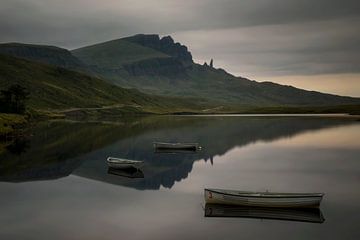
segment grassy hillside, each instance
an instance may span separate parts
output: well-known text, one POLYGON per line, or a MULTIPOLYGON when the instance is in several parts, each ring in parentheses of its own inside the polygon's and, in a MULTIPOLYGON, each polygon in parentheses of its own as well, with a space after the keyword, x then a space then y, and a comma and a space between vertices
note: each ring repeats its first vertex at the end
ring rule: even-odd
POLYGON ((196 109, 196 104, 189 105, 190 101, 179 98, 171 98, 159 97, 145 94, 133 89, 126 89, 112 85, 101 79, 95 78, 78 72, 72 71, 57 67, 38 63, 8 56, 0 55, 0 89, 5 89, 15 83, 27 88, 30 92, 29 106, 34 109, 41 110, 63 110, 77 108, 98 108, 101 110, 105 105, 104 111, 109 110, 109 106, 113 106, 119 108, 124 109, 128 112, 158 112, 187 111, 189 108, 196 109))
POLYGON ((283 106, 292 107, 342 105, 360 104, 360 98, 344 97, 299 89, 290 86, 286 86, 268 82, 261 83, 232 75, 220 69, 193 63, 191 56, 186 47, 173 41, 171 37, 165 37, 161 39, 156 35, 138 35, 131 37, 125 38, 74 50, 73 54, 92 67, 95 72, 104 78, 120 86, 133 87, 148 92, 169 96, 201 97, 220 105, 228 105, 262 107, 283 106), (134 49, 141 49, 141 52, 146 52, 146 59, 142 54, 138 54, 134 49), (171 57, 159 59, 160 54, 166 54, 171 57), (155 52, 159 54, 149 54, 155 52))

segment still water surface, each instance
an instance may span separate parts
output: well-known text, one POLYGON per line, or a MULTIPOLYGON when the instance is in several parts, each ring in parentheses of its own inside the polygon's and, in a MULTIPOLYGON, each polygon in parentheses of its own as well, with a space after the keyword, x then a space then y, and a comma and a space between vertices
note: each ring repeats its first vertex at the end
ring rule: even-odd
POLYGON ((59 121, 45 122, 37 125, 29 139, 16 142, 0 153, 0 239, 240 239, 360 239, 360 122, 353 118, 314 116, 278 116, 168 117, 125 118, 114 122, 81 122, 59 121), (321 223, 314 223, 254 218, 214 218, 204 217, 203 191, 205 187, 256 191, 313 192, 325 192, 325 197, 320 208, 325 221, 321 223), (154 153, 152 141, 179 142, 198 142, 204 147, 199 153, 172 154, 154 153), (109 174, 105 160, 109 156, 145 161, 140 173, 122 172, 117 175, 109 174))

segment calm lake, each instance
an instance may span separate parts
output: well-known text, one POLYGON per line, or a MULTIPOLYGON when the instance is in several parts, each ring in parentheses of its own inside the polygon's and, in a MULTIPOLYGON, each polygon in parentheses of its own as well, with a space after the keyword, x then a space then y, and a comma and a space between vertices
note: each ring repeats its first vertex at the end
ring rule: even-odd
POLYGON ((335 116, 150 116, 139 118, 126 118, 115 121, 97 122, 58 121, 44 122, 35 126, 30 137, 15 142, 0 153, 0 239, 103 239, 292 239, 360 239, 360 121, 355 118, 335 116), (247 209, 244 216, 230 217, 223 211, 223 217, 205 217, 203 193, 205 187, 258 191, 301 192, 325 192, 320 212, 311 213, 313 217, 325 218, 322 223, 291 221, 291 212, 288 220, 268 219, 264 216, 250 217, 253 209, 247 209), (154 153, 153 141, 174 142, 198 142, 204 148, 196 153, 154 153), (140 171, 108 172, 106 161, 108 156, 145 161, 140 171))

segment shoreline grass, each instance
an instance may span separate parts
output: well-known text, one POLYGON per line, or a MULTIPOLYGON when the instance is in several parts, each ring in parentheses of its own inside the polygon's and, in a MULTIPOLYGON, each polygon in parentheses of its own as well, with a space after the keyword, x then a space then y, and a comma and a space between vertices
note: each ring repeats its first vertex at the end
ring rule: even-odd
POLYGON ((25 115, 12 114, 4 113, 0 113, 0 137, 4 137, 11 134, 15 131, 24 127, 28 122, 25 115))

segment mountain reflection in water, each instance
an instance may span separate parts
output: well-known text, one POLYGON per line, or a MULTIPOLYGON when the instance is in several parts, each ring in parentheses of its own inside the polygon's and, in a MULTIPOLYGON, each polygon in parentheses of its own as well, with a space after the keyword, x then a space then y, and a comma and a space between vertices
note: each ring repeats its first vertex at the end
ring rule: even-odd
POLYGON ((59 121, 44 122, 37 125, 33 131, 33 135, 30 139, 24 150, 17 153, 7 150, 0 153, 1 164, 0 171, 0 181, 17 182, 55 179, 67 176, 71 174, 113 184, 121 185, 141 190, 148 189, 171 188, 177 182, 186 178, 191 171, 195 161, 203 161, 210 164, 216 164, 215 157, 220 156, 232 149, 260 141, 271 141, 296 135, 304 132, 357 123, 351 118, 303 117, 200 117, 178 116, 153 116, 139 118, 126 118, 113 122, 93 122, 87 123, 81 122, 59 121), (141 171, 145 177, 131 178, 121 177, 117 174, 109 174, 107 165, 105 160, 108 156, 145 161, 141 171), (153 141, 170 142, 198 142, 202 147, 201 151, 191 154, 185 153, 169 154, 153 152, 153 141))

